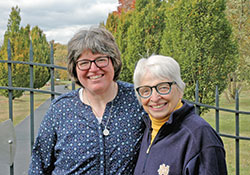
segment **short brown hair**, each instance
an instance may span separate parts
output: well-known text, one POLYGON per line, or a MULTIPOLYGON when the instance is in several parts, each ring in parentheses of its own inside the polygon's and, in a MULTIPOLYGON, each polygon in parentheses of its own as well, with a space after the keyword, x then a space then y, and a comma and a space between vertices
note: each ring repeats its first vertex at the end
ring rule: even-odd
POLYGON ((85 29, 78 31, 71 39, 68 43, 68 57, 67 55, 68 63, 68 71, 71 77, 75 80, 78 85, 82 86, 77 77, 76 68, 76 62, 77 60, 85 50, 89 50, 94 54, 104 54, 110 57, 114 67, 114 75, 113 79, 114 81, 118 80, 122 65, 121 57, 120 52, 117 45, 114 37, 111 32, 110 32, 106 29, 103 27, 92 27, 88 30, 85 30, 85 29))

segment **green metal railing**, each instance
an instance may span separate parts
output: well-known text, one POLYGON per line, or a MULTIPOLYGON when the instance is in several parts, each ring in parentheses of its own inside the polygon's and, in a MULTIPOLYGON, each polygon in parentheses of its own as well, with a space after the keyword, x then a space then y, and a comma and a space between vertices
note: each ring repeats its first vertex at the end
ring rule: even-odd
POLYGON ((235 163, 236 175, 240 175, 240 140, 250 140, 250 137, 244 137, 240 136, 240 132, 239 121, 240 114, 243 114, 250 115, 250 112, 242 111, 239 110, 239 95, 238 91, 236 92, 235 99, 235 110, 228 109, 219 107, 219 97, 218 86, 216 86, 215 99, 215 106, 208 105, 200 103, 199 102, 199 85, 197 81, 196 85, 195 94, 195 102, 187 101, 190 103, 194 104, 195 106, 195 110, 196 114, 200 114, 200 107, 204 107, 210 109, 214 109, 215 111, 215 129, 218 133, 220 136, 230 138, 235 140, 235 159, 236 157, 235 163), (220 117, 219 112, 222 111, 233 113, 235 114, 235 135, 225 134, 226 133, 221 133, 219 129, 219 119, 220 117))
MULTIPOLYGON (((15 61, 11 60, 11 49, 10 42, 8 39, 8 45, 7 49, 8 55, 8 60, 0 60, 0 63, 3 63, 8 65, 8 86, 0 86, 0 90, 3 89, 8 90, 9 112, 9 118, 12 122, 13 120, 13 99, 12 101, 13 94, 13 90, 27 91, 30 92, 30 140, 30 144, 31 148, 33 147, 35 138, 34 133, 34 92, 38 92, 47 94, 51 94, 51 100, 55 99, 55 95, 61 95, 61 93, 56 92, 55 89, 55 82, 54 73, 55 75, 54 69, 68 70, 67 69, 67 68, 59 66, 54 65, 54 53, 53 46, 51 43, 50 56, 50 60, 51 64, 47 64, 37 63, 33 62, 33 52, 32 41, 30 44, 30 58, 29 62, 19 61, 15 61), (12 84, 12 69, 11 65, 14 64, 24 64, 29 65, 30 71, 30 86, 29 88, 19 87, 13 87, 12 84), (37 66, 48 67, 50 70, 50 81, 51 87, 50 91, 46 90, 44 90, 34 89, 33 85, 34 83, 33 70, 33 66, 37 66)), ((14 165, 13 163, 10 167, 10 175, 14 175, 14 165)), ((75 84, 76 83, 72 82, 72 89, 75 89, 75 84)))

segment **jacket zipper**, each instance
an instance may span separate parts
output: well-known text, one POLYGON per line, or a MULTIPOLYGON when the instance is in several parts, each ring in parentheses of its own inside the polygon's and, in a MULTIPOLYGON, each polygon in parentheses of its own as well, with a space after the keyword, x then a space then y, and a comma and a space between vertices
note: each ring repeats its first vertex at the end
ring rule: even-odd
MULTIPOLYGON (((150 141, 150 144, 149 145, 146 151, 146 155, 143 167, 142 173, 144 174, 145 172, 146 165, 148 157, 149 152, 152 145, 151 141, 150 141)), ((150 135, 151 136, 151 133, 149 130, 150 135)), ((150 136, 150 140, 152 139, 151 138, 150 136)), ((150 128, 149 126, 148 128, 150 128)), ((147 123, 147 122, 146 121, 146 123, 147 123)))
POLYGON ((143 171, 143 175, 145 173, 145 169, 148 157, 149 152, 152 145, 153 144, 150 144, 147 149, 146 152, 146 158, 144 162, 143 171))
POLYGON ((147 149, 146 153, 149 154, 150 149, 152 145, 153 144, 150 144, 147 149))

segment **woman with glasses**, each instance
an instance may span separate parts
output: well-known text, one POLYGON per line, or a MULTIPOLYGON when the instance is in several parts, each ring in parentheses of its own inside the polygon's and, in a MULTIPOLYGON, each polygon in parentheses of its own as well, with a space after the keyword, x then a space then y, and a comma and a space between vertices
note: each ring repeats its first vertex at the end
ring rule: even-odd
POLYGON ((75 34, 68 44, 68 71, 80 88, 61 96, 53 101, 50 108, 41 124, 37 138, 33 149, 29 172, 30 175, 45 174, 62 175, 75 174, 94 175, 133 174, 145 125, 144 125, 141 117, 144 112, 143 108, 139 104, 135 95, 133 85, 118 80, 122 64, 119 50, 114 38, 111 33, 102 27, 98 27, 87 30, 82 30, 75 34))
POLYGON ((139 156, 135 170, 135 175, 210 175, 223 175, 227 174, 225 158, 225 153, 222 140, 213 128, 204 120, 199 116, 195 114, 194 106, 189 104, 182 99, 184 91, 185 85, 181 78, 180 69, 179 65, 173 58, 160 55, 153 55, 147 59, 143 58, 139 60, 134 72, 134 86, 139 101, 147 113, 143 118, 147 128, 145 130, 139 156))

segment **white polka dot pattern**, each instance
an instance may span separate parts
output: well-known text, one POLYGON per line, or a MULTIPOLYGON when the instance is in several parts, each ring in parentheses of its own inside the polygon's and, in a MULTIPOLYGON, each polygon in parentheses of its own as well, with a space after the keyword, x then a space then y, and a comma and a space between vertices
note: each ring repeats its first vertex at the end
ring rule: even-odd
POLYGON ((114 105, 109 122, 107 127, 111 133, 107 136, 103 136, 102 132, 109 116, 109 111, 111 106, 111 102, 107 103, 103 119, 102 124, 99 124, 90 107, 82 103, 78 95, 78 90, 63 95, 52 102, 50 108, 41 124, 37 138, 33 148, 29 172, 30 175, 45 174, 61 175, 74 174, 89 174, 94 175, 132 174, 135 166, 144 128, 141 116, 144 114, 142 108, 138 103, 134 94, 133 85, 124 82, 118 81, 119 90, 118 94, 114 100, 113 105, 114 105))

